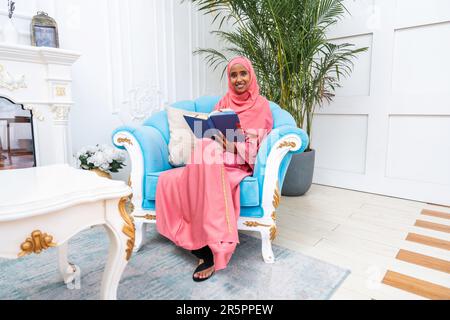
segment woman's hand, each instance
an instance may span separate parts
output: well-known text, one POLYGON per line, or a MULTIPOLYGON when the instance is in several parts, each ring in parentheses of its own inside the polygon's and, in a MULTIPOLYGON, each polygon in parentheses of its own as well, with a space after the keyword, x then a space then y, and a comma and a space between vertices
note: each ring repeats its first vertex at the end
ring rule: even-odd
POLYGON ((218 132, 215 136, 214 134, 215 140, 215 141, 219 143, 219 145, 221 145, 224 151, 228 151, 233 153, 237 153, 237 150, 234 142, 231 142, 227 140, 224 136, 222 132, 218 132))

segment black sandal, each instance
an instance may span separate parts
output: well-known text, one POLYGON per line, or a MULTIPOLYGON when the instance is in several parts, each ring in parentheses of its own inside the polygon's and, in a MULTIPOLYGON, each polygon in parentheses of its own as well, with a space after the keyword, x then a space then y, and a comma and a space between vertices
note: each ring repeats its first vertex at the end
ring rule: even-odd
POLYGON ((193 274, 193 281, 197 282, 201 282, 207 280, 213 276, 215 272, 214 270, 211 274, 211 275, 206 278, 199 278, 195 277, 195 274, 210 268, 214 266, 214 258, 213 254, 211 250, 208 246, 206 246, 198 250, 195 250, 191 251, 197 258, 203 260, 204 262, 199 265, 195 270, 193 274))
POLYGON ((193 281, 198 282, 206 281, 214 275, 215 271, 212 272, 208 277, 204 278, 199 278, 195 277, 195 274, 199 272, 203 271, 210 268, 214 266, 214 262, 208 261, 199 265, 195 270, 193 274, 193 281))

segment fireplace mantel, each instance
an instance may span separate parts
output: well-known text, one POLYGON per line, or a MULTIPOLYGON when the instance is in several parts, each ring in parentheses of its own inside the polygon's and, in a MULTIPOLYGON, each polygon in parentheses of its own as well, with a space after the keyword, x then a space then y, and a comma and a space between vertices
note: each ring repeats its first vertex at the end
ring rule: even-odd
POLYGON ((33 124, 36 158, 37 166, 65 163, 71 163, 71 139, 69 131, 69 116, 71 108, 74 104, 72 100, 72 81, 71 72, 72 66, 82 54, 77 52, 62 49, 15 45, 0 43, 0 96, 5 97, 15 103, 23 105, 25 109, 30 110, 33 115, 33 124))
POLYGON ((80 58, 80 53, 72 51, 60 49, 43 47, 39 47, 20 45, 15 45, 0 43, 0 57, 6 60, 13 61, 37 63, 50 64, 58 64, 70 66, 80 58))

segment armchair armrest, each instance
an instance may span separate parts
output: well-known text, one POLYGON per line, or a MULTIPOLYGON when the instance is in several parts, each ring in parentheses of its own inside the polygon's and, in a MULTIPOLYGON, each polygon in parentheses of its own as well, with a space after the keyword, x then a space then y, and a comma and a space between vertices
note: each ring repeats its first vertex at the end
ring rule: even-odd
POLYGON ((286 125, 287 126, 282 126, 272 130, 262 143, 259 149, 254 170, 254 176, 264 176, 264 174, 269 157, 272 153, 276 153, 276 151, 282 152, 282 148, 293 154, 301 153, 304 152, 309 143, 309 139, 305 131, 294 126, 286 125))
POLYGON ((302 129, 289 125, 285 125, 272 130, 260 146, 257 157, 253 176, 257 178, 260 189, 261 197, 262 201, 261 205, 264 210, 266 216, 269 213, 275 212, 281 194, 280 190, 289 164, 293 154, 304 152, 309 143, 309 139, 307 135, 302 129))
POLYGON ((139 147, 144 159, 145 173, 165 171, 172 168, 168 161, 169 155, 168 147, 164 139, 159 131, 153 127, 145 126, 136 127, 124 126, 115 130, 113 134, 113 141, 116 147, 129 151, 130 147, 139 147), (138 145, 129 145, 127 138, 134 138, 138 145))
POLYGON ((115 130, 112 136, 114 145, 120 149, 126 149, 130 155, 131 166, 130 183, 133 189, 133 202, 136 208, 142 208, 143 190, 145 190, 145 177, 148 173, 155 172, 165 171, 172 168, 168 161, 169 154, 168 147, 161 133, 155 128, 148 126, 133 127, 129 126, 124 126, 115 130))

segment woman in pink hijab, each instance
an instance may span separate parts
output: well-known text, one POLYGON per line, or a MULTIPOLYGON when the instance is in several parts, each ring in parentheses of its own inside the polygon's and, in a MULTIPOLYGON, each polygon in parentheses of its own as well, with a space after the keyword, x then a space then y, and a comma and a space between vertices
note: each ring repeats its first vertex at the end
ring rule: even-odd
POLYGON ((158 232, 178 245, 190 251, 201 260, 193 275, 194 282, 203 281, 211 277, 215 271, 225 269, 239 241, 237 223, 240 213, 240 183, 246 177, 252 175, 260 144, 273 127, 273 120, 268 100, 260 95, 259 88, 253 66, 247 58, 238 57, 230 61, 227 70, 229 90, 216 106, 214 110, 233 109, 238 115, 242 131, 245 136, 245 141, 231 143, 222 137, 216 136, 215 140, 208 138, 199 139, 186 166, 161 173, 158 183, 156 194, 156 211, 158 232))

